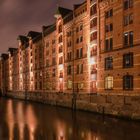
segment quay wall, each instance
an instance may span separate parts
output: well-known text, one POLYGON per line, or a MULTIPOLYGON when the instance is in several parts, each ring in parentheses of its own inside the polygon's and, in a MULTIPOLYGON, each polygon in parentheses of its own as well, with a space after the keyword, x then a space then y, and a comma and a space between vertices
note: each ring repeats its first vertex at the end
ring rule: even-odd
POLYGON ((42 103, 59 106, 64 107, 73 108, 73 103, 74 103, 77 110, 81 110, 99 113, 105 115, 114 115, 112 116, 127 118, 127 119, 140 120, 140 95, 116 95, 110 95, 90 94, 77 94, 75 100, 76 98, 75 102, 73 102, 73 94, 59 93, 51 93, 27 92, 29 93, 21 92, 10 92, 6 93, 6 96, 13 98, 21 99, 29 101, 33 101, 37 102, 42 103))

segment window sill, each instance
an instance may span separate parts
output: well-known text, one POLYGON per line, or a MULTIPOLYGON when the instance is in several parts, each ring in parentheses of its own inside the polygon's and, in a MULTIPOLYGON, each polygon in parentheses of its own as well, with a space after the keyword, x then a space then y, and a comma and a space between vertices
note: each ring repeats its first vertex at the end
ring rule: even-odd
POLYGON ((114 88, 110 89, 104 89, 107 91, 112 91, 113 89, 114 88))

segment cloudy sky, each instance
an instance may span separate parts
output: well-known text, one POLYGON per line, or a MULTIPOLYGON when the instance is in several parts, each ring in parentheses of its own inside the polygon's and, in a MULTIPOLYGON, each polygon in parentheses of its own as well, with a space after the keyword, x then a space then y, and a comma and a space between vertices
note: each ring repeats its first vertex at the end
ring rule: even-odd
POLYGON ((42 24, 43 25, 47 25, 53 23, 54 21, 53 15, 54 15, 57 5, 62 6, 69 8, 72 8, 74 3, 75 4, 80 3, 84 1, 85 0, 0 0, 0 53, 6 52, 9 46, 10 47, 17 47, 17 40, 16 40, 18 35, 25 35, 31 30, 37 31, 41 31, 42 24))

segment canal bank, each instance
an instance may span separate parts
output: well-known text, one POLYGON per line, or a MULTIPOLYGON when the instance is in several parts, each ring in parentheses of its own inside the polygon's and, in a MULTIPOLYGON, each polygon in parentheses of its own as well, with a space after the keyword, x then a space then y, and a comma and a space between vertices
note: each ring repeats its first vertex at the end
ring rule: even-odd
POLYGON ((105 115, 112 115, 117 117, 130 119, 135 120, 140 120, 140 96, 138 95, 124 95, 110 95, 90 94, 77 94, 74 102, 73 101, 73 94, 57 93, 49 93, 27 92, 29 93, 21 92, 17 92, 13 93, 11 92, 7 92, 6 96, 11 98, 15 98, 25 100, 48 104, 58 106, 64 107, 71 108, 74 106, 76 110, 81 110, 99 113, 105 115), (75 106, 74 104, 72 103, 75 103, 75 106))

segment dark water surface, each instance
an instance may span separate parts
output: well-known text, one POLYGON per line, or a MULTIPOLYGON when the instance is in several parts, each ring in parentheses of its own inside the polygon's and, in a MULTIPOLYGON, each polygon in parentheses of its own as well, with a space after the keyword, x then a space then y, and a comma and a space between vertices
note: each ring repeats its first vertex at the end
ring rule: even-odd
POLYGON ((102 116, 92 114, 92 113, 81 112, 79 111, 73 114, 71 110, 62 108, 49 106, 41 104, 33 103, 26 102, 22 101, 7 99, 0 98, 0 140, 140 140, 140 123, 136 122, 132 122, 105 117, 104 120, 102 116))

